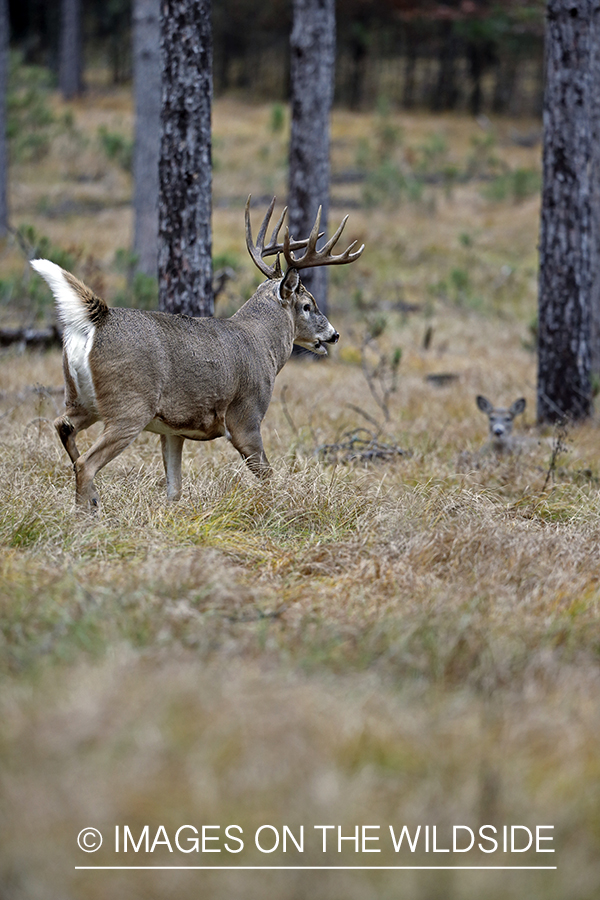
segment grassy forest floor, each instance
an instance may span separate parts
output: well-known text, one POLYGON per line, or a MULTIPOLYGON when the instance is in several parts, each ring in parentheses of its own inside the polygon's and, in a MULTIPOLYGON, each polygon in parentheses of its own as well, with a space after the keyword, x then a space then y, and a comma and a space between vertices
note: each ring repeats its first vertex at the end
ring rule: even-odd
MULTIPOLYGON (((227 443, 185 444, 183 500, 167 505, 157 437, 145 433, 98 477, 104 516, 92 527, 75 517, 73 472, 50 424, 61 404, 61 354, 0 352, 0 896, 9 900, 223 897, 332 900, 357 898, 589 900, 600 893, 600 449, 596 421, 562 435, 535 430, 535 325, 540 153, 536 123, 397 113, 383 108, 371 114, 334 113, 332 221, 349 212, 348 237, 367 243, 361 260, 331 273, 330 318, 342 337, 325 362, 292 360, 280 374, 262 432, 276 476, 259 486, 227 443), (425 853, 424 826, 437 827, 437 848, 451 847, 452 825, 495 826, 553 826, 550 852, 425 853), (185 865, 558 866, 548 871, 79 871, 75 865, 185 865), (499 459, 485 450, 487 422, 474 403, 478 392, 506 405, 524 395, 519 453, 499 459), (212 825, 221 854, 168 852, 181 825, 212 825), (259 853, 253 835, 264 824, 305 832, 305 849, 259 853), (330 831, 325 854, 318 824, 354 828, 377 825, 379 856, 360 852, 330 831), (145 825, 162 840, 152 853, 114 853, 115 825, 139 837, 145 825), (389 826, 422 830, 417 850, 393 852, 389 826), (104 833, 104 846, 96 855, 79 851, 75 838, 88 825, 104 833), (234 824, 243 828, 244 851, 227 852, 224 828, 234 824), (386 459, 361 458, 357 437, 375 441, 386 459)), ((38 250, 67 253, 75 271, 113 303, 141 302, 125 281, 132 223, 128 161, 133 120, 128 92, 96 89, 68 108, 49 93, 52 116, 43 150, 24 148, 11 169, 11 220, 38 250)), ((244 198, 285 197, 287 110, 224 98, 214 108, 214 248, 216 263, 237 269, 216 312, 230 315, 259 281, 243 245, 244 198)), ((26 273, 25 259, 12 239, 0 247, 1 324, 44 321, 53 313, 48 290, 26 273)))

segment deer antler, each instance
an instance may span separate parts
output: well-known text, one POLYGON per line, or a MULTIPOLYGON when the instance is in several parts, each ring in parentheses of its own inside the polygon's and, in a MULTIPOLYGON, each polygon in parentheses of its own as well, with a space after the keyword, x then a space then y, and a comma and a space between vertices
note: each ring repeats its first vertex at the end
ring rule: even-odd
MULTIPOLYGON (((255 246, 252 239, 250 217, 250 208, 251 196, 249 196, 245 207, 246 242, 248 250, 255 264, 263 274, 270 278, 276 278, 282 275, 278 254, 282 252, 285 245, 277 241, 288 207, 284 207, 280 217, 277 222, 271 236, 270 242, 265 246, 264 242, 266 233, 276 200, 276 196, 271 201, 258 233, 255 246), (263 261, 263 257, 270 256, 277 254, 276 264, 269 266, 263 261)), ((299 241, 289 241, 290 250, 304 249, 308 245, 309 239, 299 241)))
POLYGON ((300 269, 325 265, 333 265, 349 263, 359 258, 364 249, 364 244, 357 250, 352 253, 352 248, 357 244, 356 240, 341 254, 337 256, 331 255, 331 251, 341 236, 348 219, 347 214, 335 233, 320 250, 316 249, 317 240, 323 235, 319 231, 322 209, 320 205, 317 214, 316 219, 308 240, 304 244, 306 251, 300 259, 295 258, 292 251, 298 249, 297 245, 303 242, 294 242, 290 236, 288 226, 284 236, 283 253, 287 263, 290 268, 300 269))

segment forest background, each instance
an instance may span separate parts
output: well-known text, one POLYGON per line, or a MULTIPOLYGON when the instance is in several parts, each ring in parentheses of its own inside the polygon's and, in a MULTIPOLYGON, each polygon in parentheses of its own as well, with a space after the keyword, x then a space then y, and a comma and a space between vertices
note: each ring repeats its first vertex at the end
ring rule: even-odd
MULTIPOLYGON (((372 106, 383 97, 406 108, 425 107, 435 111, 467 109, 476 115, 483 111, 519 115, 542 114, 544 3, 539 0, 510 0, 501 4, 487 0, 439 2, 435 0, 348 0, 337 12, 336 102, 357 110, 362 105, 372 106)), ((216 96, 225 91, 245 91, 257 100, 284 101, 288 98, 289 39, 293 6, 285 0, 276 0, 260 5, 247 0, 221 0, 213 7, 214 83, 216 96)), ((114 85, 131 79, 131 0, 91 0, 83 6, 84 53, 89 64, 99 61, 114 85)), ((62 5, 41 0, 10 1, 11 35, 28 63, 43 64, 57 71, 62 5)))

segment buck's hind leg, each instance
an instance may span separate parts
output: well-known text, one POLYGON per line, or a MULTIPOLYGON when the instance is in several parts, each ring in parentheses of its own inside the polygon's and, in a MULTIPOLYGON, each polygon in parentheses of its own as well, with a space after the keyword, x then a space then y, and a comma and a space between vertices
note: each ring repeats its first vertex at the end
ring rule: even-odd
POLYGON ((68 407, 64 414, 55 419, 54 426, 63 445, 73 463, 79 458, 80 454, 75 442, 75 438, 80 431, 85 429, 98 421, 98 416, 80 407, 68 407))
POLYGON ((139 434, 147 422, 146 418, 143 422, 112 422, 106 425, 101 435, 86 453, 76 459, 74 463, 74 467, 76 478, 76 503, 80 507, 94 513, 98 511, 100 506, 100 499, 94 485, 94 478, 98 471, 123 451, 139 434))
POLYGON ((163 435, 161 437, 161 446, 163 462, 165 470, 167 485, 167 499, 170 501, 177 501, 181 498, 182 480, 181 470, 182 460, 182 453, 184 438, 179 435, 163 435))

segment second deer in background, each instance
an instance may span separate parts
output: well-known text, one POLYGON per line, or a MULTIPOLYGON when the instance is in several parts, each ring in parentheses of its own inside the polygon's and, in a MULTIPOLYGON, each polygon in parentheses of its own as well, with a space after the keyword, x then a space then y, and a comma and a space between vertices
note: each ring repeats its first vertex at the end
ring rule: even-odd
POLYGON ((495 407, 485 396, 477 395, 476 401, 478 408, 487 415, 489 424, 489 448, 498 454, 513 453, 517 446, 515 438, 512 433, 514 418, 525 410, 526 401, 523 397, 514 401, 509 408, 495 407))

